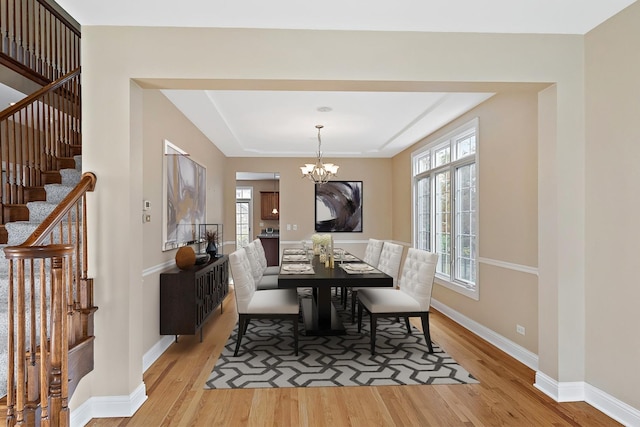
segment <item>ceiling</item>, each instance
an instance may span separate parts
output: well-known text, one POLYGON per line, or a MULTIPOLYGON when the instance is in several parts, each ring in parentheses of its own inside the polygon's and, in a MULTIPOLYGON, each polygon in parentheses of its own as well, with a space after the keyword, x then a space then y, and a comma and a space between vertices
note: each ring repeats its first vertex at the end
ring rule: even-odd
MULTIPOLYGON (((318 147, 316 124, 322 124, 322 151, 326 157, 391 157, 492 96, 493 92, 457 93, 431 92, 261 91, 221 91, 163 90, 164 94, 228 157, 311 157, 318 147)), ((56 0, 59 4, 82 25, 158 26, 387 31, 584 34, 636 0, 401 0, 326 0, 320 5, 312 6, 299 0, 246 0, 235 2, 219 0, 183 0, 179 3, 167 0, 56 0)))

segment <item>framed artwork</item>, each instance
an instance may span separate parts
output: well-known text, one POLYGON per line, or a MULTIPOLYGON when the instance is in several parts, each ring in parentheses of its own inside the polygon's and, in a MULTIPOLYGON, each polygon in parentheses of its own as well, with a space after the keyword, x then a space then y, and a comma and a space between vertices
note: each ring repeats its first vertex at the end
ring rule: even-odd
POLYGON ((163 237, 162 250, 164 251, 195 243, 200 241, 200 225, 205 223, 206 213, 206 169, 191 159, 187 153, 165 139, 163 157, 163 237))
POLYGON ((330 181, 324 184, 315 184, 315 232, 362 232, 362 219, 363 203, 362 194, 363 186, 362 181, 330 181))

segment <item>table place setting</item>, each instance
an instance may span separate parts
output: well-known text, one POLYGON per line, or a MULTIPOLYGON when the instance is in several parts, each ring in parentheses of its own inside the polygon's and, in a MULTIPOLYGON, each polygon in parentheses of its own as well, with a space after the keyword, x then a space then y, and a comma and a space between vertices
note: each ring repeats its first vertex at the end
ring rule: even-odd
POLYGON ((306 255, 307 251, 305 249, 297 248, 286 248, 288 249, 283 249, 283 254, 290 255, 306 255))
POLYGON ((379 270, 376 269, 368 264, 364 263, 350 263, 346 264, 342 264, 341 266, 343 270, 350 274, 358 274, 375 273, 379 273, 379 270))
POLYGON ((335 256, 337 261, 345 261, 347 262, 360 261, 360 259, 353 255, 349 253, 346 253, 342 254, 336 253, 335 256))
POLYGON ((281 267, 280 274, 315 274, 313 267, 309 264, 283 264, 281 267))
POLYGON ((294 262, 307 261, 308 263, 308 259, 307 255, 301 254, 284 254, 282 260, 285 262, 294 262))

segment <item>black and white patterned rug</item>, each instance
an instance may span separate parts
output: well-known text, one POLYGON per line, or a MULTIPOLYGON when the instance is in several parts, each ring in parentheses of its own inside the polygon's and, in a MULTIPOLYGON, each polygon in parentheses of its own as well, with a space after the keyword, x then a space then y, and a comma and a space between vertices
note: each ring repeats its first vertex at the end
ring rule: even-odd
MULTIPOLYGON (((460 384, 479 383, 466 370, 434 343, 434 353, 429 355, 423 334, 412 325, 412 334, 408 334, 403 320, 398 324, 395 320, 379 319, 378 323, 375 355, 370 355, 369 321, 364 319, 362 333, 357 333, 357 324, 351 324, 348 312, 342 311, 339 303, 334 300, 348 333, 341 336, 309 336, 299 335, 299 356, 293 354, 292 322, 276 320, 252 320, 242 341, 238 357, 233 357, 238 332, 236 326, 205 385, 205 389, 302 387, 339 386, 362 386, 436 384, 460 384)), ((303 323, 298 326, 303 332, 303 323)))

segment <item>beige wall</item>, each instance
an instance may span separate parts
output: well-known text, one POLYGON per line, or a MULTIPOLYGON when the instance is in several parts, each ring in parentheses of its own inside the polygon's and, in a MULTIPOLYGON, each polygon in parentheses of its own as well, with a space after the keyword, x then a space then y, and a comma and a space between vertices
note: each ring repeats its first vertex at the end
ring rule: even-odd
MULTIPOLYGON (((159 276, 161 269, 153 267, 167 263, 172 268, 176 250, 163 251, 162 232, 163 217, 162 213, 163 203, 163 173, 162 166, 164 143, 165 139, 187 152, 190 158, 206 168, 206 184, 207 190, 206 201, 207 223, 222 223, 223 190, 222 179, 224 175, 224 155, 158 90, 143 90, 143 142, 144 152, 142 168, 143 172, 143 200, 151 201, 151 222, 142 224, 143 234, 142 259, 144 268, 146 272, 143 277, 143 302, 142 335, 143 351, 147 352, 161 337, 159 333, 159 276)), ((140 200, 140 215, 142 220, 142 205, 140 200)))
MULTIPOLYGON (((553 347, 560 342, 557 353, 547 355, 539 363, 560 382, 585 380, 585 314, 584 310, 585 254, 584 178, 585 128, 584 117, 583 38, 578 36, 528 35, 445 34, 174 28, 131 28, 83 26, 83 167, 98 174, 98 188, 89 200, 91 276, 96 280, 96 303, 101 307, 96 319, 96 368, 79 387, 72 403, 72 409, 91 396, 128 396, 142 381, 142 322, 134 315, 147 303, 142 292, 143 251, 139 201, 143 198, 141 91, 131 84, 132 78, 144 88, 213 88, 240 89, 269 87, 275 91, 284 88, 350 90, 489 90, 496 85, 482 82, 555 82, 557 89, 554 105, 541 104, 542 115, 553 109, 557 125, 542 164, 552 163, 555 181, 539 181, 538 193, 557 202, 557 209, 549 213, 548 221, 556 226, 559 233, 549 233, 549 226, 539 230, 540 252, 556 254, 555 269, 548 274, 550 295, 539 295, 539 312, 542 316, 551 305, 558 310, 558 321, 550 326, 557 334, 540 334, 538 347, 553 347)), ((300 161, 284 159, 230 159, 225 165, 224 200, 234 200, 235 170, 248 171, 247 165, 264 162, 268 170, 279 170, 283 175, 281 183, 281 223, 310 224, 285 234, 284 240, 298 241, 312 232, 313 202, 293 212, 294 198, 313 200, 312 187, 296 176, 300 161)), ((365 207, 365 233, 402 241, 407 237, 392 212, 409 188, 391 191, 392 160, 388 161, 381 175, 369 170, 363 193, 367 204, 369 188, 381 188, 386 199, 377 212, 365 207)), ((365 172, 359 159, 340 159, 341 179, 359 179, 365 172)), ((226 202, 223 216, 225 225, 233 223, 233 208, 226 202)), ((531 252, 523 247, 512 256, 525 263, 531 252)), ((613 349, 599 349, 589 358, 603 357, 613 349)), ((616 380, 604 390, 613 393, 622 387, 616 380)), ((505 283, 517 279, 486 273, 505 283)), ((392 175, 401 181, 407 170, 392 175)), ((483 250, 495 250, 483 244, 483 250)))
MULTIPOLYGON (((315 200, 314 185, 307 179, 301 178, 299 166, 307 162, 309 158, 227 158, 226 189, 231 201, 235 195, 235 180, 235 172, 253 172, 278 171, 280 175, 279 185, 280 193, 280 248, 292 245, 300 245, 301 240, 309 240, 314 231, 315 211, 315 200), (291 225, 292 230, 287 230, 287 224, 291 225), (297 230, 293 230, 293 225, 297 225, 297 230)), ((384 239, 392 239, 391 225, 393 212, 390 202, 392 177, 390 159, 325 159, 341 166, 338 179, 363 181, 363 233, 333 233, 335 243, 358 254, 363 254, 366 243, 370 237, 384 239)), ((225 207, 225 230, 229 230, 230 235, 235 235, 235 206, 228 203, 225 207)), ((259 217, 259 213, 254 206, 254 216, 259 217)), ((311 150, 309 156, 315 155, 311 150)))
POLYGON ((640 129, 637 122, 640 108, 640 6, 637 2, 624 11, 586 36, 586 101, 587 132, 586 253, 587 266, 586 277, 586 353, 592 355, 586 362, 586 380, 595 387, 605 390, 636 408, 640 408, 640 396, 637 385, 640 380, 640 369, 636 369, 640 356, 640 341, 638 307, 640 300, 640 287, 638 283, 638 259, 640 255, 640 232, 638 214, 640 207, 640 165, 640 129))
POLYGON ((478 153, 479 259, 479 277, 480 299, 476 301, 442 286, 435 286, 433 295, 435 299, 529 350, 537 354, 538 343, 537 258, 537 166, 537 104, 539 86, 531 86, 526 92, 523 85, 520 91, 502 91, 473 110, 396 156, 394 162, 394 235, 398 239, 412 242, 410 181, 411 153, 443 136, 475 118, 479 119, 478 153), (526 327, 526 336, 516 334, 516 324, 526 327), (516 268, 533 271, 528 273, 516 268))

